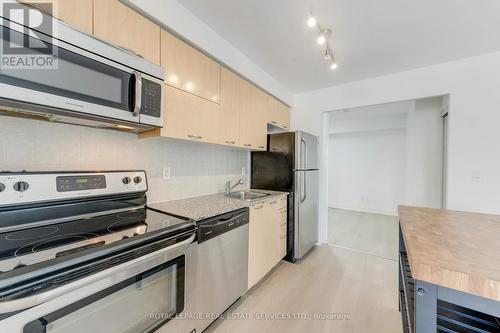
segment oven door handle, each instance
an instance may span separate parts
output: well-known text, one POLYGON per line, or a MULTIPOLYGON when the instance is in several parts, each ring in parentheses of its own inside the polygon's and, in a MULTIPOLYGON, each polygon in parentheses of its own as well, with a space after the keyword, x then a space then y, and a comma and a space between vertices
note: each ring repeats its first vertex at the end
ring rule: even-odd
MULTIPOLYGON (((24 310, 36 306, 54 299, 65 294, 75 291, 90 284, 110 277, 120 271, 126 270, 138 264, 138 262, 146 261, 155 257, 160 256, 187 246, 195 240, 196 234, 193 234, 187 239, 174 245, 165 248, 111 268, 85 277, 81 279, 42 293, 23 298, 0 302, 0 313, 9 313, 24 310)), ((114 284, 120 281, 110 281, 114 284)))

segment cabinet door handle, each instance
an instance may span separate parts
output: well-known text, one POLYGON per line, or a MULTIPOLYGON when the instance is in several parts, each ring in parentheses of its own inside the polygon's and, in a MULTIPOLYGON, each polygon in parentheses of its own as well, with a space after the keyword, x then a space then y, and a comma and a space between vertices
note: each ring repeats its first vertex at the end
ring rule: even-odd
POLYGON ((276 125, 278 123, 275 121, 271 121, 272 124, 276 125))
POLYGON ((253 145, 249 144, 244 144, 243 146, 247 147, 251 147, 253 145))
POLYGON ((144 58, 141 54, 134 50, 130 48, 119 45, 117 46, 122 49, 139 57, 144 59, 144 58))
POLYGON ((257 209, 261 209, 265 206, 263 205, 259 205, 261 206, 254 206, 253 208, 257 210, 257 209))
POLYGON ((187 135, 187 136, 192 139, 200 139, 204 138, 202 136, 198 136, 190 134, 187 135))
POLYGON ((234 145, 235 143, 235 141, 225 141, 226 144, 229 144, 234 145))
POLYGON ((266 148, 264 146, 259 146, 258 148, 262 149, 266 148))
POLYGON ((271 205, 273 205, 277 203, 277 201, 273 201, 268 203, 271 205))
POLYGON ((288 129, 288 127, 284 125, 283 128, 288 129))

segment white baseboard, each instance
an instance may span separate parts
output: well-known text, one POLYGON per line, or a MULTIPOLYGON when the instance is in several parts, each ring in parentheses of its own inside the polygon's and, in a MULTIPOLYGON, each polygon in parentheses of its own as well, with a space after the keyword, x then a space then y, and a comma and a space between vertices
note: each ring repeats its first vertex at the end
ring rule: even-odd
POLYGON ((337 209, 347 210, 361 212, 377 214, 393 216, 398 216, 398 215, 397 211, 374 207, 370 207, 354 205, 344 204, 335 204, 329 203, 328 207, 330 208, 337 209))

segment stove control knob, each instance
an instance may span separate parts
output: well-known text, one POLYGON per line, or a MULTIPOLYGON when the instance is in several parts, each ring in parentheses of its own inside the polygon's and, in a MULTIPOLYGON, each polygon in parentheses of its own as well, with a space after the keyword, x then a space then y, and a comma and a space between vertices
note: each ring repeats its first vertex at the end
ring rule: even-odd
POLYGON ((30 185, 26 182, 22 181, 19 181, 15 183, 13 187, 15 191, 19 192, 23 192, 27 190, 28 190, 29 186, 30 185))
POLYGON ((1 183, 0 184, 0 192, 3 192, 4 191, 6 187, 5 184, 1 183))
POLYGON ((137 175, 134 179, 134 183, 139 184, 141 181, 142 183, 142 177, 138 176, 137 175))
POLYGON ((130 177, 126 176, 128 177, 124 177, 122 180, 122 181, 124 184, 128 184, 132 181, 130 177))

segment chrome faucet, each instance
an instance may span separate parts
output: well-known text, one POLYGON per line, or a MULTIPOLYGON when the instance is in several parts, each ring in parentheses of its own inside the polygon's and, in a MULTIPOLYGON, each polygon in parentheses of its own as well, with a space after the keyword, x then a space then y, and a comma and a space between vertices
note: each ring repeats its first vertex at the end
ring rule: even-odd
POLYGON ((226 182, 226 194, 229 195, 233 189, 239 185, 243 185, 244 184, 244 180, 243 179, 239 179, 237 183, 232 186, 231 187, 231 182, 230 180, 226 182))

